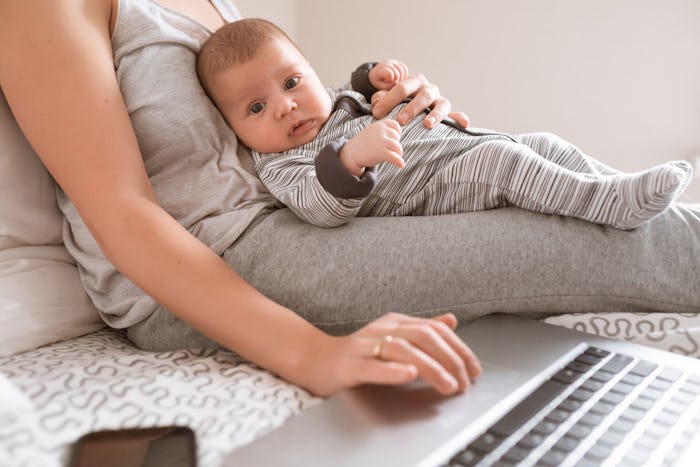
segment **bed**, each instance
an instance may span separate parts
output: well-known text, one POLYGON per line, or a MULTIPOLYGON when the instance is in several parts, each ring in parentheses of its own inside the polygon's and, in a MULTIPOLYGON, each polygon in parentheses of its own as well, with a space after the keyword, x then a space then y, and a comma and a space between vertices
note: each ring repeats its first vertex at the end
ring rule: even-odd
MULTIPOLYGON (((83 434, 102 429, 160 426, 176 424, 191 426, 196 432, 198 448, 198 466, 217 467, 228 451, 262 436, 322 400, 225 351, 195 349, 169 352, 147 352, 136 349, 119 330, 103 329, 92 333, 0 359, 1 370, 28 400, 26 404, 18 404, 0 414, 0 465, 60 467, 68 459, 71 444, 83 434)), ((553 317, 545 320, 556 324, 648 345, 696 357, 700 357, 700 314, 587 313, 553 317)))
MULTIPOLYGON (((24 139, 0 92, 0 465, 49 467, 64 465, 72 444, 82 435, 95 430, 182 424, 194 428, 197 437, 199 466, 217 466, 228 451, 258 438, 321 400, 224 350, 198 349, 163 352, 138 351, 125 337, 124 332, 106 328, 81 287, 77 268, 62 243, 63 214, 57 209, 54 183, 24 139)), ((652 227, 630 234, 636 242, 621 241, 621 233, 603 229, 594 230, 574 221, 561 223, 552 216, 534 217, 512 211, 502 214, 474 214, 474 220, 489 218, 493 237, 511 235, 514 243, 533 233, 533 226, 547 225, 570 233, 587 266, 569 272, 573 284, 577 278, 600 276, 600 270, 609 258, 604 250, 590 249, 590 243, 609 240, 609 250, 618 252, 631 276, 594 282, 585 292, 548 295, 538 289, 526 300, 509 300, 507 284, 484 280, 473 293, 490 299, 473 304, 474 316, 492 312, 515 311, 525 307, 533 316, 558 325, 653 346, 700 358, 700 209, 676 208, 652 227), (520 229, 502 229, 499 220, 508 216, 520 229), (564 305, 574 313, 551 315, 564 305), (613 296, 605 283, 613 281, 617 291, 613 296)), ((555 259, 573 247, 546 239, 537 244, 555 259)), ((474 277, 500 277, 500 270, 485 271, 488 261, 474 271, 474 277)), ((519 264, 508 272, 525 279, 531 271, 528 264, 519 264)), ((294 292, 303 298, 304 289, 294 292)))

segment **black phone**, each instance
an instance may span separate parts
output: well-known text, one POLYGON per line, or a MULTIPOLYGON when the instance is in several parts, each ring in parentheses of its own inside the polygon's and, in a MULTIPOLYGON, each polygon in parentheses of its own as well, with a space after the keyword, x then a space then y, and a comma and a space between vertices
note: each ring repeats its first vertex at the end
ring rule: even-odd
POLYGON ((87 434, 78 439, 72 448, 70 467, 196 467, 196 446, 195 435, 192 429, 182 426, 169 426, 165 427, 143 428, 98 431, 87 434))

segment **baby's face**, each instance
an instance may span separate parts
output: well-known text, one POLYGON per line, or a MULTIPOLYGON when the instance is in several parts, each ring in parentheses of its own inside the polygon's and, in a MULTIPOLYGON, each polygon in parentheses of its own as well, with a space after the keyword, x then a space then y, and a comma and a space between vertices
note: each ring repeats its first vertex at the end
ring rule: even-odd
POLYGON ((282 38, 275 38, 263 44, 252 60, 226 69, 214 75, 211 81, 210 92, 228 123, 245 145, 258 152, 265 153, 281 152, 302 145, 314 139, 330 115, 332 106, 330 97, 316 74, 301 53, 290 43, 282 38))

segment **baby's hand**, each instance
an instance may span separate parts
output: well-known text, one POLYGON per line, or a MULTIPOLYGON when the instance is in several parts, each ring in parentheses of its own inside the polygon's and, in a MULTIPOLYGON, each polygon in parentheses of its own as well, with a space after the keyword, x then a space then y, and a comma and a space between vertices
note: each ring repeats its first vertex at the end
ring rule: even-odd
POLYGON ((381 61, 374 66, 369 72, 368 77, 371 84, 378 90, 386 90, 391 89, 394 85, 408 77, 408 67, 400 61, 390 59, 381 61))
POLYGON ((371 167, 383 162, 388 162, 400 168, 404 167, 405 163, 402 157, 403 150, 400 143, 401 127, 395 120, 385 119, 373 123, 364 129, 345 144, 341 150, 339 158, 346 169, 358 177, 362 175, 366 167, 371 167))

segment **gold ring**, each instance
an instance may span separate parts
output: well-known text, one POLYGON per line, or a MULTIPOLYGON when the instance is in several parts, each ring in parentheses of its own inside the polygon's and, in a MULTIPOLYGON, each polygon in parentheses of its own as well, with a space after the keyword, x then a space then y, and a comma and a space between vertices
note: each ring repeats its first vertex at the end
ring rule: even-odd
POLYGON ((383 348, 385 344, 392 341, 393 337, 389 335, 383 337, 374 344, 372 352, 373 357, 377 359, 382 359, 382 354, 383 348))

